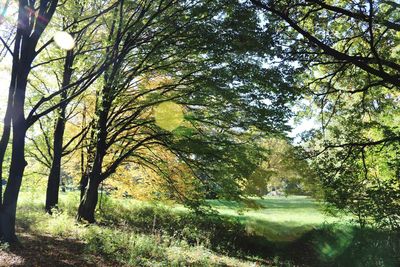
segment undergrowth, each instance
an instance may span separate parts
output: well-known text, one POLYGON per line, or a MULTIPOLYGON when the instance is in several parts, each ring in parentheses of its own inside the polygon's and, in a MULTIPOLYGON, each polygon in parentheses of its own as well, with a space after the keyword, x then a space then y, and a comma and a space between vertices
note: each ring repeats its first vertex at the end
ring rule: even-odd
POLYGON ((101 207, 96 215, 99 222, 93 226, 75 222, 75 214, 78 201, 76 194, 63 195, 59 209, 54 212, 52 216, 44 214, 40 198, 24 196, 19 203, 18 214, 18 226, 24 231, 49 234, 54 236, 79 239, 84 242, 87 254, 96 254, 111 260, 130 266, 378 266, 391 267, 400 266, 400 240, 398 234, 370 229, 359 229, 353 225, 325 224, 314 225, 298 237, 282 241, 272 240, 254 231, 254 227, 273 227, 270 221, 259 222, 253 226, 250 232, 244 220, 234 216, 220 216, 216 213, 200 214, 166 205, 122 199, 103 198, 101 207))

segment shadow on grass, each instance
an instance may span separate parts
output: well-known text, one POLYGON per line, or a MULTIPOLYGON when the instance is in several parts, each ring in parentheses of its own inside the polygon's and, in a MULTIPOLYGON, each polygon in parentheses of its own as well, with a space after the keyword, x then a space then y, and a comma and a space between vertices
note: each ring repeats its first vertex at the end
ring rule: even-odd
POLYGON ((45 235, 39 235, 23 233, 18 234, 22 247, 10 248, 10 254, 15 255, 19 258, 23 259, 23 263, 15 266, 111 266, 104 263, 101 258, 97 258, 93 256, 89 258, 84 253, 84 249, 85 245, 77 240, 61 238, 57 238, 45 235))
MULTIPOLYGON (((292 210, 301 209, 315 209, 321 207, 318 203, 307 197, 267 197, 263 199, 258 199, 254 201, 259 204, 262 209, 282 209, 286 210, 288 209, 292 210)), ((245 204, 233 201, 225 200, 209 200, 208 202, 215 208, 241 209, 246 208, 245 204)))
POLYGON ((325 224, 317 227, 307 224, 296 224, 258 220, 248 220, 244 223, 240 218, 227 216, 201 216, 188 212, 178 213, 161 206, 139 206, 127 209, 123 209, 110 205, 111 210, 107 211, 103 218, 106 225, 114 224, 119 221, 119 225, 124 225, 130 229, 147 234, 154 232, 164 233, 187 241, 191 244, 201 243, 213 250, 227 255, 245 259, 256 258, 263 259, 267 262, 272 262, 277 258, 280 263, 291 263, 284 266, 328 266, 376 266, 395 267, 400 266, 400 254, 399 235, 382 231, 378 231, 371 229, 360 229, 348 224, 325 224))
POLYGON ((299 238, 292 241, 272 241, 262 236, 252 236, 244 237, 241 244, 245 244, 240 248, 248 255, 254 255, 263 258, 274 258, 279 257, 280 261, 287 262, 302 266, 342 266, 367 267, 371 266, 394 267, 400 266, 400 235, 383 231, 378 231, 370 229, 361 229, 353 227, 338 227, 333 225, 329 225, 324 227, 308 231, 299 238))

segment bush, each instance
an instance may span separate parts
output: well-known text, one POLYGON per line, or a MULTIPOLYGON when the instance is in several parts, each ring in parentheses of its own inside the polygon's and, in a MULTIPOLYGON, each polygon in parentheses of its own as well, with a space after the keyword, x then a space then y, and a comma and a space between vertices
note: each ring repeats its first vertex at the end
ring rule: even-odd
POLYGON ((133 202, 129 205, 120 205, 114 201, 109 201, 100 218, 103 224, 110 226, 116 226, 132 230, 143 234, 164 235, 168 235, 180 240, 183 240, 191 245, 202 245, 208 248, 220 251, 235 251, 239 249, 240 240, 247 235, 245 228, 237 219, 221 217, 211 213, 207 214, 205 213, 201 214, 185 211, 177 211, 167 207, 155 204, 146 204, 133 202))
POLYGON ((91 226, 84 236, 84 239, 87 243, 87 249, 92 252, 102 255, 110 259, 136 266, 148 265, 146 263, 161 261, 163 256, 165 253, 165 249, 156 239, 151 236, 141 235, 135 235, 137 234, 123 232, 115 229, 103 228, 96 226, 91 226))

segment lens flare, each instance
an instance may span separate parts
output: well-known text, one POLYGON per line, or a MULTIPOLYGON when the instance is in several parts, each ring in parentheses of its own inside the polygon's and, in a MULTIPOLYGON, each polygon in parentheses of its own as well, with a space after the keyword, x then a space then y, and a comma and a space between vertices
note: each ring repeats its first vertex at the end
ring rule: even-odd
POLYGON ((72 36, 68 33, 64 31, 60 31, 55 33, 53 38, 57 46, 58 46, 62 49, 66 50, 70 50, 74 48, 75 44, 75 42, 72 36))
POLYGON ((156 106, 154 113, 156 124, 160 127, 166 130, 171 131, 172 131, 177 128, 181 125, 184 119, 183 111, 181 106, 180 105, 170 101, 159 104, 157 107, 156 106))

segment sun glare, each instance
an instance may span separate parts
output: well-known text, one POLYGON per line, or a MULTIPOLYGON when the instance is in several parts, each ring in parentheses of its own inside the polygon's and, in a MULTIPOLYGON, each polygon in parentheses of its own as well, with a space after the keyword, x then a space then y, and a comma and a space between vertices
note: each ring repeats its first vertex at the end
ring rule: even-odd
POLYGON ((155 109, 154 115, 155 115, 156 124, 160 127, 166 130, 171 131, 172 131, 180 126, 184 119, 182 107, 179 105, 173 102, 168 101, 170 102, 165 102, 158 105, 155 109))
POLYGON ((58 31, 60 32, 56 32, 53 38, 57 46, 58 46, 62 49, 66 50, 70 50, 74 48, 75 44, 75 41, 72 36, 68 33, 64 31, 58 31))

